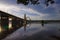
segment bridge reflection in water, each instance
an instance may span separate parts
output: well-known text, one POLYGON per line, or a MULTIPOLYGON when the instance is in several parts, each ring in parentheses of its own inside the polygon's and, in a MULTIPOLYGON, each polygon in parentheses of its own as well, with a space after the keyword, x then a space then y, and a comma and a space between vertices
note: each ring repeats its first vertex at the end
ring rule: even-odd
MULTIPOLYGON (((21 18, 15 16, 7 13, 5 12, 0 11, 0 40, 7 36, 8 35, 13 32, 17 29, 23 26, 24 21, 26 21, 26 17, 25 20, 21 18)), ((25 16, 24 15, 24 17, 25 17, 25 16)))

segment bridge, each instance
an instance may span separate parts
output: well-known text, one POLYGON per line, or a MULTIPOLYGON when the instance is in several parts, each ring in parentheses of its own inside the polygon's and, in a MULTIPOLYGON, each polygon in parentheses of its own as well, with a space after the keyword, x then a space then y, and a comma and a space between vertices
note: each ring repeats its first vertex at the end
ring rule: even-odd
POLYGON ((4 38, 6 36, 14 31, 19 28, 23 26, 24 25, 26 25, 27 21, 26 14, 24 14, 24 19, 21 18, 17 16, 15 16, 11 14, 1 11, 0 12, 0 39, 4 38))
POLYGON ((7 36, 9 34, 13 32, 17 29, 23 26, 24 26, 24 30, 26 30, 26 27, 27 23, 31 22, 29 21, 30 20, 31 20, 28 16, 27 18, 26 15, 25 13, 24 15, 24 19, 23 19, 19 17, 5 12, 1 11, 0 12, 0 40, 7 36), (30 19, 28 21, 27 19, 28 18, 29 18, 30 19))
POLYGON ((18 17, 8 13, 1 11, 0 12, 0 33, 2 30, 1 28, 5 29, 4 30, 8 30, 12 28, 16 28, 22 26, 25 20, 25 24, 26 22, 26 16, 25 18, 26 14, 25 13, 24 19, 18 17))

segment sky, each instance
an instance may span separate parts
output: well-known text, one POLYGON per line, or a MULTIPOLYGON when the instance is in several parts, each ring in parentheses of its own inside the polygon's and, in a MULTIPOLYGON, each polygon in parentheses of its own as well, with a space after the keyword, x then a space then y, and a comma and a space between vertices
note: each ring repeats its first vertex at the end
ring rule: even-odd
POLYGON ((32 4, 25 5, 21 4, 17 4, 16 0, 0 0, 0 10, 8 13, 16 16, 22 18, 24 18, 24 14, 26 14, 27 15, 27 19, 30 19, 28 17, 30 17, 32 21, 33 20, 60 20, 60 0, 53 0, 56 2, 54 4, 50 5, 47 7, 46 6, 44 3, 44 0, 40 0, 41 3, 38 5, 30 5, 32 4))

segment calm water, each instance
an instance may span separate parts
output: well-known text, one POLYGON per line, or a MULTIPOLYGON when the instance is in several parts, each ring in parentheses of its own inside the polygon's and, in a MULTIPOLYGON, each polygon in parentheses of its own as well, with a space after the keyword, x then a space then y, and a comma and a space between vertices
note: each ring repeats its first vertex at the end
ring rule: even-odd
POLYGON ((1 40, 60 40, 60 23, 52 23, 44 24, 44 26, 43 26, 39 23, 30 23, 32 24, 28 24, 25 28, 24 26, 20 28, 14 32, 10 34, 6 37, 3 39, 1 40))

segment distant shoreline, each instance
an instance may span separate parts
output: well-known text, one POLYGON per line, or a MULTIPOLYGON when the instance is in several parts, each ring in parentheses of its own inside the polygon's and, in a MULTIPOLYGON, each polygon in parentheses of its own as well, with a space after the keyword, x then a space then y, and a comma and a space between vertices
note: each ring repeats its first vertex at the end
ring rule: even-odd
MULTIPOLYGON (((60 20, 43 20, 45 24, 46 23, 60 23, 60 20)), ((28 22, 35 23, 41 23, 43 21, 41 20, 33 20, 29 21, 28 19, 28 22)))

